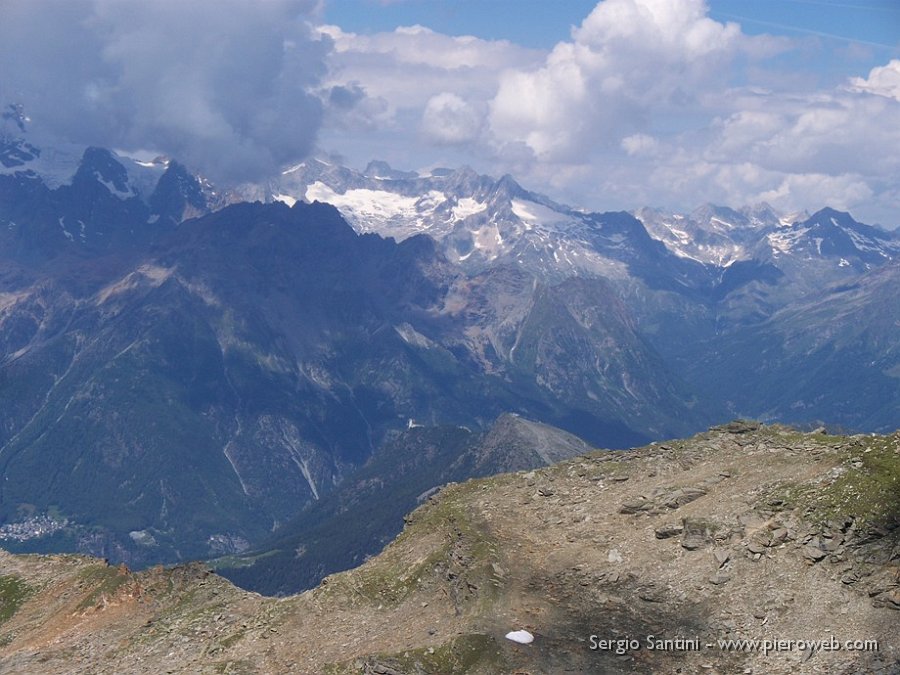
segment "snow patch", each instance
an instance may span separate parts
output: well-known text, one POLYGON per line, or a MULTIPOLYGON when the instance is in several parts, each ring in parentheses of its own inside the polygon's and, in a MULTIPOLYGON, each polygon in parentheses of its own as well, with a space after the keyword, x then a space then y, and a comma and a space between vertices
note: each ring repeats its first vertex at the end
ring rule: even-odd
POLYGON ((502 252, 502 248, 503 240, 500 234, 499 230, 495 224, 490 223, 472 232, 473 244, 488 260, 492 260, 499 256, 502 252))
POLYGON ((103 185, 112 194, 122 199, 127 199, 136 196, 134 188, 129 185, 126 190, 121 190, 113 183, 105 179, 99 172, 95 171, 94 175, 97 181, 103 185))
POLYGON ((424 197, 408 197, 386 191, 363 188, 351 189, 342 194, 336 192, 319 180, 307 187, 305 195, 307 201, 318 201, 331 204, 363 231, 377 230, 372 221, 383 223, 396 220, 416 222, 420 228, 422 224, 417 205, 424 197))
POLYGON ((64 217, 60 217, 58 220, 59 225, 62 230, 64 235, 70 242, 74 241, 73 235, 69 232, 64 223, 64 217))
POLYGON ((720 219, 716 217, 712 217, 710 220, 711 223, 716 223, 722 226, 728 230, 734 229, 734 224, 720 219))
POLYGON ((679 242, 683 244, 687 244, 691 242, 692 238, 690 234, 683 230, 677 229, 674 225, 664 221, 663 225, 668 228, 669 232, 675 235, 679 242))
POLYGON ((452 215, 455 220, 462 220, 466 218, 482 212, 486 210, 487 204, 468 197, 465 197, 458 200, 456 205, 451 210, 452 215))
POLYGON ((315 500, 319 500, 320 496, 316 485, 312 477, 307 460, 299 455, 299 450, 292 445, 289 448, 291 458, 294 462, 307 482, 313 494, 315 500))
POLYGON ((233 458, 229 453, 233 440, 228 442, 223 450, 223 453, 231 466, 238 479, 244 494, 249 496, 249 491, 241 475, 233 458))
POLYGON ((512 211, 517 217, 528 225, 540 225, 549 226, 567 221, 569 219, 564 215, 536 202, 512 199, 512 211))
POLYGON ((417 211, 433 211, 439 205, 447 200, 447 197, 441 192, 435 190, 431 190, 416 201, 417 211))
POLYGON ((422 348, 431 348, 435 344, 428 338, 417 331, 409 323, 404 323, 394 327, 396 331, 402 339, 410 345, 422 348))
POLYGON ((795 230, 774 232, 767 235, 767 241, 774 252, 788 254, 792 252, 793 248, 797 243, 800 238, 808 232, 808 228, 804 228, 795 230))
POLYGON ((288 207, 293 207, 297 201, 297 199, 289 195, 285 194, 273 194, 273 200, 279 202, 285 203, 288 207))
POLYGON ((0 292, 0 312, 16 304, 23 299, 28 297, 30 295, 26 290, 21 292, 0 292))
POLYGON ((297 171, 305 167, 305 163, 300 163, 290 167, 286 169, 281 172, 282 175, 288 175, 297 171))
POLYGON ((849 228, 841 228, 850 238, 857 249, 861 251, 875 252, 885 257, 889 257, 884 252, 881 246, 874 242, 869 238, 849 228))
POLYGON ((40 155, 28 161, 24 165, 9 167, 0 164, 0 175, 14 175, 18 173, 32 171, 40 177, 49 188, 54 189, 66 184, 70 184, 79 166, 84 147, 66 144, 53 147, 41 148, 40 155))

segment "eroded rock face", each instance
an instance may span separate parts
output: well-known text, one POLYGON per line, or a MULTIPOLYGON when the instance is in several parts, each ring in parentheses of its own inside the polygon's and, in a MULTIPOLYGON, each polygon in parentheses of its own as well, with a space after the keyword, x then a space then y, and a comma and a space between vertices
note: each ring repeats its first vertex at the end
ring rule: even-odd
POLYGON ((630 451, 595 453, 545 468, 447 486, 411 514, 403 533, 380 554, 355 570, 327 577, 318 588, 298 596, 273 600, 241 591, 200 565, 136 573, 79 556, 22 557, 0 554, 0 671, 45 673, 122 672, 476 673, 637 672, 895 673, 900 666, 900 533, 895 488, 900 466, 900 436, 833 437, 762 426, 739 434, 717 429, 689 439, 630 451), (719 640, 830 640, 875 640, 877 651, 786 648, 766 653, 719 647, 719 640), (518 645, 503 637, 520 629, 534 636, 532 645, 518 645), (653 508, 622 512, 622 504, 653 503, 653 508), (666 505, 673 494, 696 496, 672 507, 666 505), (602 643, 627 639, 622 654, 602 643))

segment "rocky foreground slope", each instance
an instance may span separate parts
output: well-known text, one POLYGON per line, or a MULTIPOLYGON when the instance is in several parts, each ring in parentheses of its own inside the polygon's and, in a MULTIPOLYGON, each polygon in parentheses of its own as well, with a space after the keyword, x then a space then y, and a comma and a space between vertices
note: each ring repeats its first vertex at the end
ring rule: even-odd
POLYGON ((513 473, 447 487, 408 517, 406 529, 386 550, 357 569, 326 578, 317 589, 279 600, 243 592, 198 564, 136 573, 80 556, 0 556, 0 673, 49 673, 558 673, 563 672, 900 673, 900 435, 842 437, 734 422, 691 438, 623 452, 600 452, 535 471, 513 473), (717 641, 724 640, 822 640, 835 651, 782 642, 780 650, 724 648, 717 641), (522 646, 503 637, 516 628, 533 633, 534 643, 522 646), (877 650, 851 651, 848 641, 877 641, 877 650), (648 636, 670 641, 668 650, 648 648, 648 636))

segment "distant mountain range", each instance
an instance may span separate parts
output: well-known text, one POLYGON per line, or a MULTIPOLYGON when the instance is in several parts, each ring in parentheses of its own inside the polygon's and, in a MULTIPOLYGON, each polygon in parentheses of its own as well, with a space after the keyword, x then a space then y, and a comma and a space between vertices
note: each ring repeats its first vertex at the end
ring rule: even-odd
MULTIPOLYGON (((497 181, 467 169, 417 176, 374 162, 362 173, 312 159, 261 185, 215 186, 168 159, 138 162, 99 148, 39 148, 22 135, 6 134, 0 144, 0 518, 17 535, 0 543, 18 550, 80 550, 139 564, 256 551, 273 538, 308 545, 310 518, 335 519, 335 500, 349 500, 345 488, 377 473, 405 475, 396 463, 421 433, 416 428, 465 429, 479 440, 507 413, 572 432, 596 447, 622 447, 685 434, 737 415, 804 423, 832 422, 853 430, 892 430, 900 424, 900 318, 895 310, 900 238, 827 207, 810 216, 783 217, 765 205, 736 211, 708 205, 686 216, 654 211, 591 213, 563 206, 520 187, 509 175, 497 181)), ((423 492, 439 483, 520 465, 517 457, 445 462, 410 482, 423 492)), ((358 559, 397 531, 389 517, 362 542, 319 559, 293 583, 314 584, 318 574, 358 559)), ((393 516, 390 491, 376 491, 372 509, 393 516)), ((481 441, 453 443, 461 458, 481 441)))
POLYGON ((276 181, 244 191, 247 196, 282 201, 321 201, 335 205, 358 232, 374 232, 400 240, 425 232, 441 243, 448 259, 470 269, 513 260, 548 277, 591 273, 617 279, 624 274, 643 275, 655 244, 643 238, 645 232, 679 258, 725 269, 737 262, 824 258, 841 268, 851 266, 861 272, 898 256, 900 240, 893 232, 855 222, 849 215, 826 208, 814 214, 779 214, 766 203, 737 210, 707 204, 686 215, 642 207, 631 215, 644 226, 638 229, 622 214, 592 213, 558 204, 543 196, 523 189, 508 175, 497 181, 468 169, 437 169, 427 176, 392 170, 385 162, 372 162, 363 173, 315 159, 287 169, 276 181))
POLYGON ((636 330, 628 311, 605 280, 591 277, 545 281, 512 265, 497 265, 471 274, 445 259, 430 238, 417 235, 401 242, 355 233, 330 205, 241 203, 212 212, 204 187, 175 162, 137 168, 160 173, 153 192, 146 196, 116 155, 93 147, 84 152, 71 184, 50 185, 26 169, 0 176, 0 275, 2 281, 0 381, 0 514, 6 523, 40 523, 50 513, 69 524, 48 535, 10 542, 19 549, 80 549, 136 563, 219 554, 248 546, 329 493, 392 434, 410 424, 459 425, 482 430, 507 411, 566 428, 601 446, 621 447, 698 428, 713 419, 636 330))
POLYGON ((779 214, 767 204, 735 209, 707 204, 686 215, 645 208, 629 213, 595 213, 564 206, 520 187, 509 175, 496 181, 468 170, 436 170, 427 176, 395 171, 383 162, 373 162, 361 173, 314 159, 290 168, 267 188, 268 200, 322 200, 335 205, 356 230, 402 239, 424 231, 436 240, 447 258, 471 274, 508 263, 546 282, 567 278, 604 278, 625 306, 639 334, 663 356, 665 363, 705 401, 726 406, 732 413, 795 422, 830 420, 853 429, 891 430, 900 423, 896 344, 900 343, 900 325, 887 320, 895 304, 885 291, 900 266, 900 234, 855 221, 851 215, 826 207, 814 213, 779 214), (840 354, 827 358, 829 392, 797 374, 818 371, 832 350, 840 354), (786 336, 796 332, 817 335, 817 350, 799 352, 786 336), (862 399, 843 396, 865 383, 862 399), (762 346, 768 343, 781 354, 775 362, 762 346), (849 332, 861 334, 858 343, 836 337, 849 332), (846 326, 838 319, 852 312, 855 320, 846 326), (829 307, 811 315, 807 307, 829 307), (870 325, 880 339, 868 339, 870 325))

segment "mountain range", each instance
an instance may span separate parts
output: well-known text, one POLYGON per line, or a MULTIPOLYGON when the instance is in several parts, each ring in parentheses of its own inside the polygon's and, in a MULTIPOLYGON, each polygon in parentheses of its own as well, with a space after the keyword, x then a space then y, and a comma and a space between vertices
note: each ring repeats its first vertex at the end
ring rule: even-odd
POLYGON ((898 332, 891 316, 896 305, 886 290, 897 273, 900 238, 896 232, 858 222, 849 214, 825 207, 814 213, 779 214, 767 203, 735 209, 707 204, 685 215, 645 207, 629 213, 595 213, 562 205, 520 187, 509 175, 495 181, 469 170, 438 169, 425 176, 395 171, 382 162, 373 162, 361 173, 316 159, 290 168, 266 189, 270 200, 320 199, 334 204, 358 232, 375 232, 401 240, 423 231, 434 237, 447 258, 472 274, 506 263, 527 271, 543 282, 571 278, 603 278, 623 303, 638 333, 662 356, 666 365, 713 409, 727 408, 731 414, 797 422, 829 420, 852 429, 889 431, 897 425, 898 393, 896 378, 898 332), (816 335, 814 350, 790 335, 816 335), (827 377, 814 383, 804 373, 827 371, 827 377), (864 386, 859 399, 837 393, 864 386), (843 318, 852 312, 854 321, 844 323, 843 318))
MULTIPOLYGON (((39 147, 24 135, 7 134, 0 147, 0 537, 13 550, 77 550, 136 564, 228 556, 243 584, 281 592, 315 584, 324 574, 355 564, 394 535, 414 498, 449 480, 551 462, 521 438, 499 454, 490 440, 513 427, 576 434, 592 447, 618 448, 684 435, 738 415, 803 423, 828 421, 852 430, 891 431, 900 419, 896 287, 900 238, 828 207, 808 216, 783 217, 765 205, 737 210, 707 206, 685 216, 653 210, 595 213, 568 207, 520 187, 509 175, 496 180, 465 169, 412 174, 375 162, 362 173, 314 159, 288 169, 263 185, 215 186, 173 160, 136 161, 101 148, 39 147), (378 525, 349 545, 319 550, 353 513, 378 513, 378 525), (240 566, 288 549, 309 551, 303 570, 277 573, 264 562, 249 573, 240 566), (427 447, 435 459, 427 468, 417 462, 427 447), (391 507, 402 476, 408 492, 391 507), (372 481, 385 483, 364 500, 372 481)), ((286 570, 304 557, 268 558, 286 570)))

